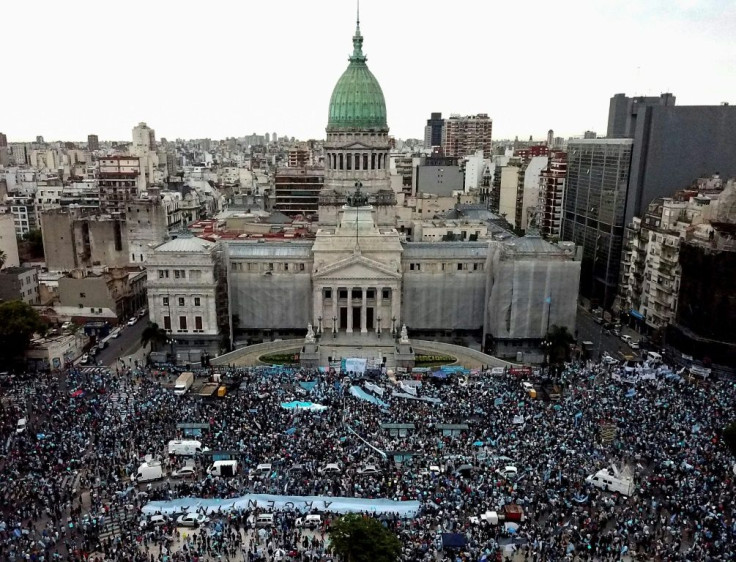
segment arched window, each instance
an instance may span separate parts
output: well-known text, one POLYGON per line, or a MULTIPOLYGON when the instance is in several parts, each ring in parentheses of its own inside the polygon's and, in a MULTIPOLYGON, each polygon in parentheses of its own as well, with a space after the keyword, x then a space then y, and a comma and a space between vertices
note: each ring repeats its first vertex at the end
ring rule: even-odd
POLYGON ((352 154, 347 152, 346 157, 347 164, 346 169, 348 170, 352 170, 352 154))

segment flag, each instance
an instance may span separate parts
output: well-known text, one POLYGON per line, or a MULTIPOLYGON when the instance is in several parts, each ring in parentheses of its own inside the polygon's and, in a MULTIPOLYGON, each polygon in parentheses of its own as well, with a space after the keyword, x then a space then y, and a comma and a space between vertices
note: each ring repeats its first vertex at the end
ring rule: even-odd
POLYGON ((551 296, 550 298, 549 296, 545 298, 545 303, 547 304, 551 304, 551 296))

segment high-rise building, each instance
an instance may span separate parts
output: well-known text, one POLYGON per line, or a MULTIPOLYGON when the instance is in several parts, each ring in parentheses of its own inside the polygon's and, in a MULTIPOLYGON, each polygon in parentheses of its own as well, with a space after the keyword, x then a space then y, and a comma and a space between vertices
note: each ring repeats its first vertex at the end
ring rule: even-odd
POLYGON ((607 134, 607 138, 633 138, 637 127, 637 122, 640 121, 639 117, 644 115, 642 109, 653 106, 675 106, 676 100, 675 96, 670 93, 665 93, 658 97, 653 97, 639 96, 631 98, 622 93, 614 95, 610 100, 607 134))
POLYGON ((318 211, 319 196, 324 186, 324 168, 303 166, 297 167, 279 168, 274 177, 274 209, 290 216, 300 215, 305 217, 316 215, 318 211))
POLYGON ((133 151, 134 154, 139 155, 145 154, 149 151, 155 150, 155 131, 149 127, 145 122, 142 122, 132 129, 133 151))
POLYGON ((36 136, 36 143, 39 144, 45 144, 44 137, 39 135, 40 136, 36 136))
POLYGON ((7 140, 7 136, 4 133, 0 132, 0 148, 4 148, 8 146, 7 140))
POLYGON ((98 181, 100 192, 100 205, 103 212, 110 213, 114 212, 125 213, 127 203, 137 198, 140 191, 142 176, 140 157, 115 155, 105 157, 99 161, 98 181))
POLYGON ((587 130, 589 131, 585 131, 583 139, 596 139, 597 137, 597 133, 594 131, 593 131, 587 130))
POLYGON ((99 150, 99 140, 98 135, 93 134, 89 134, 91 135, 88 135, 87 147, 89 151, 94 151, 99 150))
POLYGON ((572 241, 583 248, 580 285, 580 294, 607 308, 614 299, 617 290, 621 252, 623 244, 624 218, 627 199, 627 187, 634 143, 633 139, 577 139, 568 142, 568 158, 562 231, 563 240, 572 241))
POLYGON ((433 112, 427 122, 424 133, 424 147, 429 148, 443 145, 442 144, 444 123, 441 112, 433 112))
POLYGON ((554 237, 559 238, 562 231, 562 223, 563 203, 567 170, 567 153, 560 150, 550 150, 547 167, 540 173, 540 188, 538 214, 539 228, 542 235, 548 238, 554 237))
POLYGON ((486 113, 468 116, 452 115, 445 122, 443 132, 443 140, 442 144, 446 156, 461 158, 474 153, 479 150, 483 150, 484 158, 490 158, 492 153, 492 121, 486 113))

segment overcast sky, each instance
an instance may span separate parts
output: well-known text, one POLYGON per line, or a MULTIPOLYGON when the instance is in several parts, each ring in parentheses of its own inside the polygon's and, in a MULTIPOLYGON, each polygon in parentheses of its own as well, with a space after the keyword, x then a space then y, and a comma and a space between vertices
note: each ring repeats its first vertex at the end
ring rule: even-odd
MULTIPOLYGON (((127 0, 123 2, 37 0, 2 2, 0 33, 5 62, 0 94, 0 129, 12 141, 25 141, 42 134, 46 140, 84 140, 92 132, 104 139, 130 140, 132 126, 143 120, 156 130, 157 138, 220 138, 270 132, 302 138, 323 138, 331 90, 347 65, 355 19, 355 0, 175 0, 127 0)), ((709 105, 736 101, 736 2, 732 0, 574 0, 506 2, 485 0, 362 0, 361 25, 369 67, 383 86, 391 135, 420 138, 429 113, 487 113, 493 118, 493 138, 545 138, 548 128, 565 137, 593 130, 605 135, 609 97, 616 93, 657 95, 668 90, 676 95, 678 105, 709 105)))

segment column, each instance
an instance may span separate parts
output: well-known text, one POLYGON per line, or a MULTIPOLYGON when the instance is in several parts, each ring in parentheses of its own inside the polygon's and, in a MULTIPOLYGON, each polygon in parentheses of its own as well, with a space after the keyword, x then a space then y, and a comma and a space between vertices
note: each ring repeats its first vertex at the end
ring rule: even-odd
POLYGON ((314 299, 314 308, 313 317, 314 323, 313 325, 315 333, 319 333, 319 329, 320 323, 318 319, 320 317, 322 317, 324 321, 323 314, 323 301, 324 293, 323 295, 324 288, 320 286, 315 292, 314 299))
POLYGON ((382 324, 385 320, 381 314, 382 302, 382 286, 378 286, 376 289, 376 307, 374 312, 374 316, 375 328, 376 332, 379 333, 379 325, 378 318, 382 318, 381 319, 382 324))
POLYGON ((332 318, 335 318, 334 324, 329 325, 336 327, 339 321, 338 312, 338 287, 331 287, 332 303, 332 317, 330 320, 331 324, 333 322, 332 318))
POLYGON ((367 330, 367 287, 362 287, 362 295, 361 318, 361 332, 366 334, 367 330))
POLYGON ((396 286, 391 286, 391 305, 392 317, 396 317, 396 321, 395 328, 398 333, 401 328, 400 306, 399 291, 396 286))
POLYGON ((352 287, 349 287, 347 290, 348 297, 347 302, 348 303, 347 308, 347 320, 348 324, 345 332, 352 333, 353 329, 352 330, 353 324, 353 317, 352 294, 352 287))

